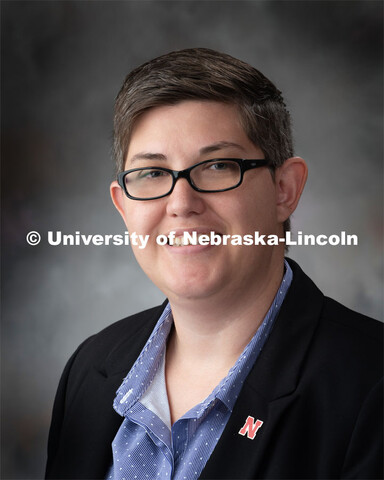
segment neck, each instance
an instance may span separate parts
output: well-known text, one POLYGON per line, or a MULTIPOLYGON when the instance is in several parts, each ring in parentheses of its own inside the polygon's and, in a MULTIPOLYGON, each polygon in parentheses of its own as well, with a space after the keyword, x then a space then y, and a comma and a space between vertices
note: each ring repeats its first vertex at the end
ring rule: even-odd
POLYGON ((232 295, 227 291, 218 298, 186 299, 170 298, 175 327, 172 334, 169 346, 170 355, 189 363, 197 365, 208 364, 232 366, 238 357, 255 333, 262 322, 272 302, 283 277, 283 261, 278 265, 259 277, 255 274, 255 282, 240 294, 232 295))

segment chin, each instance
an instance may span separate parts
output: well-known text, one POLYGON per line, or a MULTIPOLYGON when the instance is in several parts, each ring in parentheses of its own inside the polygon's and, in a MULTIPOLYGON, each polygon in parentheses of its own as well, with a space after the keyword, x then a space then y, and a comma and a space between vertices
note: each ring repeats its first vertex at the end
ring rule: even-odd
POLYGON ((204 299, 221 289, 221 282, 213 281, 213 279, 208 279, 205 275, 205 278, 192 278, 186 274, 181 276, 174 276, 166 282, 164 282, 164 278, 161 284, 157 283, 155 279, 152 280, 169 299, 176 298, 180 300, 183 299, 187 300, 196 299, 194 300, 204 299))
POLYGON ((194 300, 194 301, 206 299, 211 295, 210 291, 205 289, 199 288, 191 289, 193 288, 168 288, 163 290, 169 300, 172 301, 173 299, 179 301, 185 300, 186 301, 194 300))

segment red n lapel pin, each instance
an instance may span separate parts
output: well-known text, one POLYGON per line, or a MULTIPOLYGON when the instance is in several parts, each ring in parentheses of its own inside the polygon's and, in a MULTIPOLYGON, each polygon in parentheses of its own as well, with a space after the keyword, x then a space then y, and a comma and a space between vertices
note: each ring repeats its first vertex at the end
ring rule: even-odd
POLYGON ((263 424, 263 421, 257 419, 256 422, 253 416, 248 416, 244 425, 240 430, 238 433, 243 436, 247 435, 248 438, 252 440, 254 439, 256 435, 258 430, 260 429, 263 424))

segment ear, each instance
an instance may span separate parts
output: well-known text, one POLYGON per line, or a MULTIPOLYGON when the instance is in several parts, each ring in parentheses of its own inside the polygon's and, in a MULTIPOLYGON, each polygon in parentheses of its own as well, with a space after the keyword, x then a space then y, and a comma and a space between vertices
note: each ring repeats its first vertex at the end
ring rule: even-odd
POLYGON ((303 159, 299 157, 293 157, 286 160, 283 165, 276 170, 275 175, 276 195, 277 217, 279 222, 283 222, 288 219, 291 214, 295 211, 306 182, 308 171, 307 165, 303 159))
POLYGON ((113 203, 125 222, 126 224, 126 215, 124 207, 125 198, 126 198, 124 193, 122 189, 119 185, 117 181, 113 181, 110 186, 110 192, 112 200, 113 203))

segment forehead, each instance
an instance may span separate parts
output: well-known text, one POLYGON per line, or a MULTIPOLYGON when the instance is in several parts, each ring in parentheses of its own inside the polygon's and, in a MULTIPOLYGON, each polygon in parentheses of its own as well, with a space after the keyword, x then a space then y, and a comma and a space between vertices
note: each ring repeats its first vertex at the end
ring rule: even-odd
POLYGON ((127 153, 127 160, 141 151, 154 151, 167 154, 168 150, 182 150, 186 152, 194 152, 210 144, 224 142, 238 144, 245 148, 255 148, 255 145, 251 142, 243 129, 237 105, 210 101, 198 101, 192 100, 181 102, 175 105, 169 105, 152 108, 141 115, 136 121, 133 128, 127 153))

